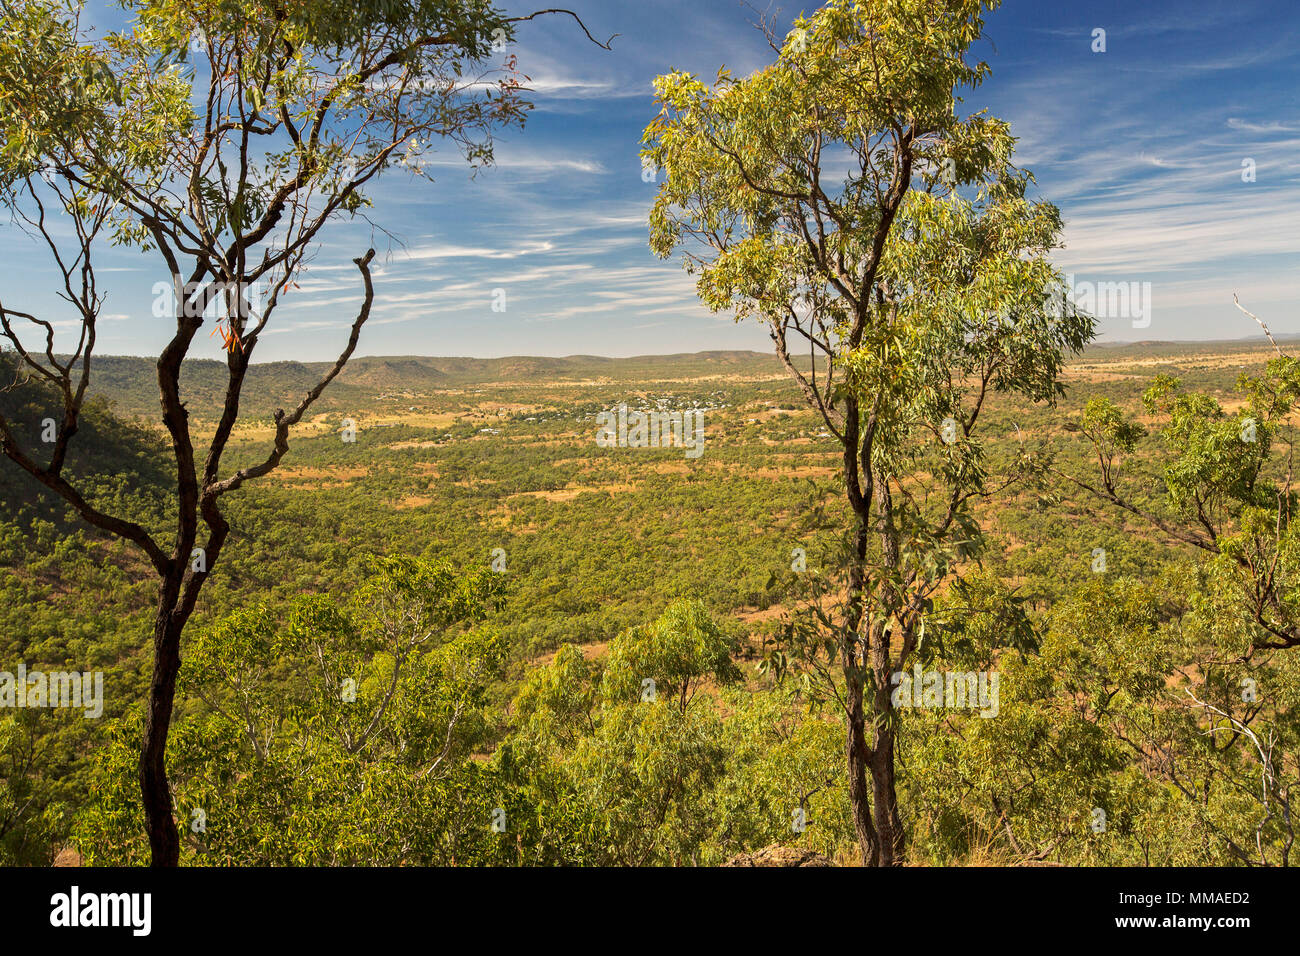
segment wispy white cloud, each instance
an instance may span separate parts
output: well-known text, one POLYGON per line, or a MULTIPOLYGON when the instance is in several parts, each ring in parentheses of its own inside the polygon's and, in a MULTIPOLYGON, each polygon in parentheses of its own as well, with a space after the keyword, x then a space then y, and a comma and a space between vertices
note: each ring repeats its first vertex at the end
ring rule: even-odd
POLYGON ((1226 122, 1227 126, 1232 129, 1261 134, 1286 133, 1300 132, 1300 124, 1289 124, 1276 121, 1253 122, 1236 117, 1229 117, 1226 122))

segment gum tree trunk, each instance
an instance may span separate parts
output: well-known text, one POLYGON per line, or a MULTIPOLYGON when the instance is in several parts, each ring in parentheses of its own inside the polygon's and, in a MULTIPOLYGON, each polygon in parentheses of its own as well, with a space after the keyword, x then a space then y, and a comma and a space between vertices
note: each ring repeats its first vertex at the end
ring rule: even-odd
POLYGON ((175 867, 179 861, 179 832, 173 812, 171 793, 166 768, 166 747, 173 707, 176 681, 180 665, 180 639, 188 613, 183 612, 180 605, 180 576, 173 574, 165 578, 161 585, 154 629, 154 663, 139 766, 139 775, 146 826, 151 852, 151 865, 155 867, 175 867))

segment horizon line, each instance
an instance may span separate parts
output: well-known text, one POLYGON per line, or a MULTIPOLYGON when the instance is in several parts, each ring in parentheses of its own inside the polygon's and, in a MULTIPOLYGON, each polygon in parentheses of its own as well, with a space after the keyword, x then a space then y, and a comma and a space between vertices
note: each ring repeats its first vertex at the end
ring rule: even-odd
MULTIPOLYGON (((591 353, 550 354, 542 353, 515 353, 503 355, 482 355, 411 353, 397 353, 352 355, 343 369, 359 360, 425 359, 488 361, 503 361, 513 359, 545 359, 560 360, 595 359, 613 361, 629 361, 639 359, 690 357, 706 355, 750 355, 777 359, 776 353, 751 349, 703 349, 693 352, 645 353, 614 355, 591 353)), ((1260 336, 1243 336, 1238 338, 1109 340, 1089 342, 1085 349, 1142 346, 1246 345, 1256 341, 1260 336)), ((333 364, 334 358, 308 360, 292 359, 252 360, 249 365, 322 364, 333 364)), ((127 354, 97 354, 92 357, 92 369, 94 359, 133 359, 154 362, 158 356, 127 354)), ((1278 341, 1300 341, 1300 332, 1273 334, 1278 341)), ((187 357, 185 363, 202 362, 223 363, 219 358, 187 357)), ((1270 344, 1266 340, 1258 342, 1261 348, 1271 348, 1270 344)))

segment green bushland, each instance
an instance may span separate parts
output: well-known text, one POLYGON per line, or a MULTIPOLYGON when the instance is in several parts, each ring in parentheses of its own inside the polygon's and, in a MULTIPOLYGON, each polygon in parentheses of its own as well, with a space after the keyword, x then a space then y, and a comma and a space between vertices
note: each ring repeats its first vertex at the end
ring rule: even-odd
MULTIPOLYGON (((335 395, 326 423, 296 439, 277 476, 231 499, 232 539, 189 632, 171 756, 186 863, 712 864, 774 842, 808 846, 847 862, 854 842, 842 777, 842 728, 833 704, 815 700, 794 671, 780 681, 760 666, 780 644, 783 620, 801 614, 791 549, 802 547, 816 576, 845 524, 827 490, 837 456, 772 358, 745 353, 623 360, 408 360, 446 376, 381 377, 335 395), (625 401, 633 407, 706 407, 707 450, 693 461, 676 449, 598 449, 594 413, 625 401), (358 421, 357 442, 340 441, 342 418, 358 421), (490 570, 494 548, 505 550, 505 574, 490 570), (356 681, 354 701, 343 700, 343 674, 356 681), (413 627, 430 636, 402 652, 413 627), (644 678, 655 680, 654 700, 642 700, 644 678), (802 803, 806 828, 791 829, 802 803)), ((902 713, 899 791, 914 862, 945 864, 1047 860, 1076 864, 1239 864, 1261 842, 1273 863, 1287 840, 1284 807, 1260 799, 1260 747, 1190 697, 1248 723, 1281 787, 1294 778, 1296 666, 1285 649, 1241 658, 1257 630, 1230 568, 1047 475, 996 500, 978 516, 990 535, 972 591, 939 601, 928 669, 1000 672, 999 717, 935 709, 902 713), (991 653, 1003 621, 997 610, 1015 600, 1034 629, 1032 642, 991 653), (1093 571, 1096 548, 1106 550, 1106 572, 1093 571), (1244 680, 1254 681, 1256 703, 1242 701, 1244 680)), ((8 462, 0 462, 0 668, 104 670, 105 716, 89 721, 78 711, 0 709, 0 861, 46 865, 66 846, 90 863, 145 862, 134 770, 153 596, 139 555, 84 528, 8 462)), ((1088 476, 1094 450, 1078 431, 1089 399, 1104 399, 1147 425, 1124 460, 1135 503, 1164 509, 1177 458, 1141 401, 1155 374, 1179 375, 1186 391, 1240 403, 1239 372, 1260 373, 1266 356, 1252 344, 1091 348, 1070 370, 1068 394, 1055 414, 997 399, 990 411, 989 467, 1009 462, 1024 444, 1049 446, 1061 471, 1088 476)), ((124 360, 120 376, 101 379, 68 467, 92 498, 162 534, 170 475, 158 463, 159 433, 142 421, 149 366, 124 360)), ((37 436, 51 398, 31 382, 0 394, 5 416, 37 436)), ((258 458, 268 439, 252 432, 240 437, 229 468, 258 458)), ((265 366, 267 406, 298 386, 265 366)), ((1281 476, 1277 442, 1264 477, 1281 476)))

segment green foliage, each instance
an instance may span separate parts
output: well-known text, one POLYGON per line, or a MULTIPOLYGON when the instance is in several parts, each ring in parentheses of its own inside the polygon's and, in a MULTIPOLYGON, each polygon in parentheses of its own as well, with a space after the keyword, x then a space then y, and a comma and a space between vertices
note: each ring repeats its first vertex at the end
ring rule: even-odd
MULTIPOLYGON (((185 758, 187 783, 176 804, 190 860, 598 864, 647 853, 595 805, 585 768, 604 774, 600 795, 653 824, 659 764, 645 763, 645 784, 600 752, 636 758, 635 745, 683 748, 704 789, 681 796, 684 839, 650 847, 646 861, 715 863, 771 843, 799 844, 843 859, 854 838, 842 772, 843 722, 809 705, 798 685, 731 684, 719 690, 705 667, 689 706, 694 723, 624 719, 604 730, 603 672, 621 633, 638 628, 640 645, 675 593, 697 593, 713 615, 734 663, 748 672, 746 644, 730 645, 733 633, 771 634, 770 626, 724 624, 738 610, 789 604, 795 593, 771 572, 789 567, 789 542, 805 543, 813 572, 826 566, 816 543, 836 540, 797 521, 810 509, 804 470, 830 457, 807 413, 743 427, 767 393, 776 362, 752 358, 725 371, 747 380, 714 397, 707 359, 688 367, 705 382, 688 399, 728 405, 712 417, 707 464, 694 483, 652 471, 675 457, 591 458, 588 471, 555 460, 580 457, 591 435, 569 436, 583 407, 607 405, 622 384, 571 405, 539 387, 513 386, 511 401, 563 408, 551 422, 497 421, 501 435, 478 438, 477 418, 452 440, 443 426, 361 431, 371 471, 361 480, 290 476, 235 511, 242 536, 184 654, 188 682, 171 759, 185 758), (332 688, 302 638, 313 636, 336 662, 382 630, 357 595, 366 581, 353 551, 408 556, 430 541, 486 583, 507 584, 505 613, 486 610, 510 663, 487 681, 481 716, 462 714, 457 754, 424 779, 389 755, 405 730, 379 731, 358 755, 344 755, 338 737, 372 715, 393 670, 382 649, 359 655, 357 710, 343 711, 332 688), (239 717, 239 697, 229 680, 200 666, 227 614, 244 623, 224 640, 277 641, 241 672, 256 727, 276 727, 270 760, 259 763, 239 717), (312 764, 291 762, 287 735, 308 713, 312 764), (560 503, 528 496, 557 472, 582 494, 560 503), (510 551, 508 575, 473 570, 497 541, 510 551), (581 575, 590 604, 563 585, 568 575, 581 575), (544 667, 529 662, 567 636, 556 657, 544 667), (434 501, 405 511, 393 504, 418 493, 434 501), (207 835, 190 830, 198 807, 207 811, 207 835), (442 440, 438 447, 391 449, 390 443, 442 440), (598 489, 622 482, 639 490, 616 497, 598 489), (790 828, 803 796, 808 830, 790 828), (494 809, 505 811, 506 834, 490 829, 494 809), (246 819, 259 822, 247 841, 234 840, 246 819), (201 698, 200 690, 235 718, 227 721, 201 698)), ((1132 521, 1116 529, 1048 472, 1041 486, 1000 491, 988 522, 987 575, 969 575, 968 590, 936 595, 920 651, 935 669, 996 667, 1002 676, 1000 716, 912 710, 900 715, 900 800, 917 863, 1011 862, 1240 864, 1262 819, 1259 754, 1245 735, 1232 739, 1185 690, 1275 741, 1272 762, 1280 786, 1294 776, 1295 674, 1285 649, 1236 662, 1259 633, 1235 557, 1201 561, 1132 521), (1016 606, 1028 617, 1040 649, 1018 652, 1016 606), (1108 572, 1090 572, 1091 551, 1105 546, 1108 572), (1241 700, 1243 678, 1257 681, 1256 705, 1241 700), (1094 807, 1107 813, 1104 833, 1092 832, 1094 807)), ((18 807, 35 798, 0 843, 9 862, 46 863, 70 840, 93 860, 146 863, 135 785, 140 727, 122 709, 148 685, 142 652, 153 595, 132 580, 132 552, 84 533, 67 540, 51 518, 12 518, 35 499, 17 475, 0 530, 5 661, 106 668, 105 720, 25 711, 18 766, 0 757, 0 780, 18 807), (21 772, 31 740, 38 758, 21 772)), ((1108 363, 1097 390, 1130 419, 1142 406, 1149 356, 1107 348, 1085 354, 1081 368, 1108 363)), ((1050 412, 994 397, 988 445, 991 467, 1015 459, 1024 436, 1054 434, 1050 412)), ((1161 508, 1168 448, 1151 421, 1124 459, 1122 476, 1144 507, 1161 508)), ((1171 348, 1160 357, 1193 390, 1232 403, 1236 376, 1171 348)), ((327 436, 298 443, 290 466, 311 476, 356 464, 355 449, 327 436)), ((1279 578, 1296 580, 1293 538, 1272 536, 1276 513, 1242 510, 1242 544, 1277 542, 1279 578)), ((151 462, 151 445, 91 443, 83 481, 109 480, 114 462, 151 462)), ((556 367, 561 378, 670 376, 669 365, 556 367)), ((367 393, 363 410, 415 404, 455 411, 458 395, 380 400, 367 393)), ((1055 441, 1058 467, 1086 468, 1090 443, 1055 441)), ((1275 863, 1284 820, 1275 787, 1263 843, 1275 863)), ((640 703, 638 679, 620 706, 677 708, 678 700, 657 677, 658 704, 640 703)), ((436 616, 465 603, 448 583, 419 612, 436 616)), ((131 514, 148 519, 151 478, 129 479, 140 499, 131 514)), ((704 625, 659 637, 687 646, 704 625)), ((420 745, 441 750, 442 716, 420 745)), ((496 364, 448 375, 503 375, 496 364)), ((106 436, 129 433, 106 412, 106 436)), ((1274 438, 1272 476, 1287 445, 1274 438)), ((1267 369, 1244 351, 1255 378, 1267 369)))
POLYGON ((336 207, 352 213, 367 203, 362 189, 373 174, 397 164, 421 174, 419 156, 434 137, 457 143, 472 164, 491 162, 491 128, 521 124, 528 107, 518 96, 519 80, 509 71, 497 72, 484 64, 495 38, 513 36, 512 24, 485 0, 363 0, 345 8, 326 2, 273 3, 266 0, 130 0, 122 5, 132 17, 128 29, 87 40, 80 24, 80 4, 69 0, 38 0, 5 5, 0 40, 0 185, 6 190, 48 163, 76 171, 75 201, 112 203, 115 240, 150 247, 154 239, 138 213, 144 197, 157 201, 153 215, 183 223, 192 213, 206 241, 240 239, 295 188, 311 185, 336 207), (171 188, 177 175, 189 179, 189 159, 195 149, 210 150, 216 140, 212 116, 200 116, 192 95, 195 82, 207 84, 212 75, 222 95, 207 104, 238 129, 251 121, 239 157, 221 159, 195 170, 187 191, 199 206, 192 210, 171 188), (477 92, 469 86, 479 75, 486 81, 477 92))
POLYGON ((612 647, 604 671, 601 689, 603 700, 630 702, 640 698, 646 680, 655 681, 656 692, 677 700, 683 712, 704 680, 710 677, 720 681, 731 681, 741 676, 730 658, 735 649, 712 620, 704 606, 697 602, 679 602, 672 605, 653 623, 628 629, 612 647))
POLYGON ((818 719, 801 723, 795 701, 771 691, 720 692, 715 684, 739 677, 729 655, 729 643, 698 602, 675 602, 655 622, 626 630, 611 646, 605 667, 585 661, 577 649, 563 648, 551 663, 529 676, 515 701, 515 732, 503 746, 498 759, 537 807, 521 842, 535 853, 530 862, 611 865, 717 863, 737 852, 799 837, 791 831, 793 809, 812 806, 806 843, 830 850, 844 837, 844 794, 830 768, 839 762, 839 726, 818 719), (654 680, 654 694, 646 693, 646 679, 654 680))
MULTIPOLYGON (((301 597, 281 621, 261 608, 240 610, 200 633, 185 661, 180 687, 189 698, 169 746, 178 815, 190 824, 186 851, 189 862, 226 865, 277 862, 282 864, 447 863, 474 857, 488 813, 457 826, 447 823, 452 815, 466 812, 452 796, 461 782, 483 776, 470 759, 489 729, 489 688, 500 672, 505 652, 498 634, 478 627, 500 590, 499 576, 483 568, 460 572, 446 565, 412 559, 380 558, 366 563, 370 572, 343 604, 325 595, 301 597)), ((98 800, 79 820, 76 837, 88 862, 136 862, 138 812, 133 788, 119 774, 133 743, 130 732, 117 741, 117 755, 104 769, 98 800)))
MULTIPOLYGON (((939 4, 897 0, 832 0, 796 23, 772 64, 740 80, 721 69, 712 85, 678 71, 656 79, 661 114, 643 132, 644 160, 667 172, 649 219, 651 248, 662 257, 680 253, 705 305, 768 324, 780 360, 843 449, 842 492, 852 516, 823 581, 806 586, 802 620, 790 621, 771 663, 779 675, 791 661, 844 709, 851 744, 846 747, 863 861, 888 865, 903 857, 905 840, 894 796, 896 718, 887 686, 896 670, 909 667, 923 643, 936 593, 960 580, 984 541, 974 508, 997 484, 990 473, 982 417, 989 396, 1008 393, 1033 403, 1054 403, 1065 393, 1061 378, 1067 357, 1082 350, 1092 337, 1094 322, 1063 299, 1049 255, 1058 244, 1063 221, 1054 205, 1028 198, 1033 176, 1012 164, 1013 141, 1008 124, 981 111, 964 115, 962 95, 982 83, 989 67, 969 60, 990 0, 948 0, 939 4), (790 332, 800 352, 807 341, 810 369, 797 368, 791 360, 790 332)), ((1001 487, 1043 474, 1042 455, 1021 454, 1001 487)), ((1025 646, 1029 625, 1022 620, 1012 641, 1025 646)))

